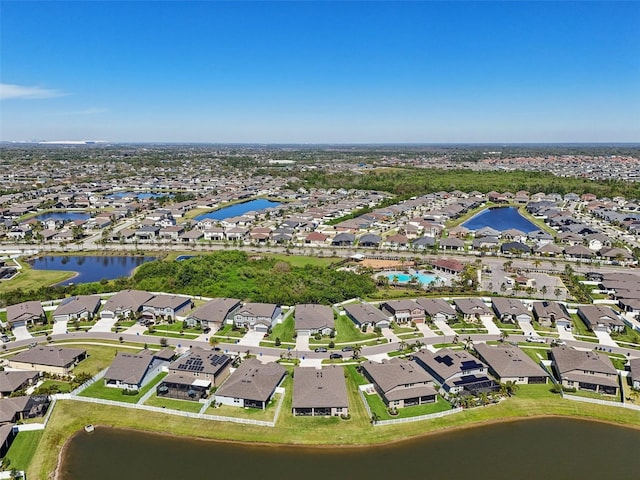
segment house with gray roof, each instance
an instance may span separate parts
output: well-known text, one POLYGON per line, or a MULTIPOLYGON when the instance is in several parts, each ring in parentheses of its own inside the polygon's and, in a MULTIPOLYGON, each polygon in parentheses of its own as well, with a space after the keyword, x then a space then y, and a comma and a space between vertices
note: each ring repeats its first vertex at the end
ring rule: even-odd
POLYGON ((423 350, 413 354, 414 360, 432 376, 446 392, 454 394, 466 392, 476 395, 481 392, 496 391, 499 387, 495 381, 488 377, 488 366, 465 350, 454 350, 445 348, 434 352, 423 350))
POLYGON ((27 395, 0 399, 0 425, 12 424, 22 420, 44 416, 46 413, 50 404, 50 399, 46 396, 37 396, 27 395))
POLYGON ((313 304, 301 304, 296 306, 294 314, 295 320, 295 331, 299 334, 313 335, 317 333, 324 335, 330 335, 335 328, 335 323, 333 311, 331 307, 325 305, 313 304))
POLYGON ((8 359, 9 367, 20 370, 27 370, 52 373, 53 374, 68 375, 75 366, 87 356, 86 350, 71 348, 66 348, 50 345, 44 346, 37 346, 21 352, 8 359))
POLYGON ((252 408, 265 409, 271 400, 286 374, 285 368, 274 362, 263 364, 258 359, 247 359, 233 372, 215 393, 215 401, 224 405, 235 406, 243 408, 252 408))
POLYGON ((349 411, 348 396, 343 367, 333 365, 319 369, 312 367, 296 367, 294 371, 292 411, 295 416, 334 416, 347 415, 349 411))
POLYGON ((18 370, 12 371, 8 370, 0 371, 0 398, 8 397, 15 392, 25 389, 33 385, 35 385, 40 377, 40 373, 35 371, 22 371, 18 370))
POLYGON ((510 298, 496 297, 492 299, 492 306, 496 315, 501 322, 509 322, 513 323, 524 322, 532 322, 532 315, 521 300, 510 298))
POLYGON ((471 298, 458 298, 454 299, 454 303, 456 310, 462 314, 465 321, 474 321, 491 320, 493 317, 493 312, 480 298, 475 297, 471 298))
POLYGON ((109 298, 104 305, 100 313, 101 319, 112 319, 125 318, 129 316, 136 316, 142 310, 142 306, 151 299, 154 295, 145 291, 126 289, 119 292, 109 298))
POLYGON ((246 303, 234 311, 233 316, 233 321, 237 328, 246 328, 260 332, 267 332, 271 327, 275 325, 281 313, 281 307, 275 304, 255 303, 246 303))
POLYGON ((54 322, 64 321, 68 321, 76 319, 86 319, 91 320, 99 310, 101 303, 100 297, 96 295, 80 295, 66 298, 61 302, 53 313, 52 317, 54 322))
POLYGON ((212 385, 217 387, 226 379, 230 372, 232 360, 229 356, 210 350, 205 349, 198 347, 192 347, 183 355, 172 362, 168 368, 170 374, 179 374, 185 376, 189 376, 210 381, 212 385))
POLYGON ((611 395, 617 395, 619 386, 617 370, 613 366, 609 357, 601 353, 593 351, 583 351, 564 346, 551 347, 550 356, 555 374, 564 387, 590 391, 611 395))
POLYGON ((178 295, 168 295, 163 294, 159 295, 156 295, 142 304, 142 319, 151 320, 155 321, 157 317, 169 319, 175 319, 177 315, 180 315, 189 310, 192 305, 192 301, 189 297, 178 295))
POLYGON ((396 359, 380 363, 369 361, 360 364, 361 371, 366 378, 374 384, 375 389, 387 406, 399 408, 435 402, 437 398, 437 393, 434 387, 433 378, 413 361, 396 359))
POLYGON ((421 297, 416 299, 416 301, 424 310, 426 314, 430 317, 431 321, 435 321, 439 320, 448 322, 457 320, 457 314, 454 308, 445 300, 441 298, 429 298, 421 297))
POLYGON ((522 350, 516 346, 510 345, 504 345, 490 346, 485 343, 479 343, 473 346, 479 356, 489 367, 489 372, 502 382, 510 381, 519 384, 536 384, 547 383, 548 374, 526 354, 522 350))
POLYGON ((380 305, 382 312, 388 315, 390 320, 394 320, 397 324, 405 324, 413 322, 418 323, 423 323, 425 320, 425 312, 423 307, 418 304, 415 300, 404 300, 391 300, 384 302, 380 305))
POLYGON ((17 304, 8 306, 6 310, 7 316, 7 324, 12 328, 30 325, 46 321, 46 315, 40 301, 28 301, 17 304))
POLYGON ((355 235, 347 232, 343 232, 338 234, 332 239, 331 244, 333 246, 352 246, 355 241, 355 235))
POLYGON ((565 330, 570 331, 572 327, 571 317, 566 308, 563 304, 557 302, 544 301, 540 302, 533 302, 533 313, 536 320, 539 324, 546 327, 550 327, 554 324, 565 329, 565 330))
POLYGON ((137 353, 123 352, 118 352, 103 378, 105 386, 129 390, 138 390, 159 374, 162 368, 168 366, 169 362, 173 355, 172 351, 168 358, 162 354, 163 350, 158 356, 153 352, 149 350, 143 350, 137 353))
POLYGON ((221 328, 236 309, 240 307, 241 303, 239 299, 229 298, 216 298, 190 312, 185 320, 190 328, 199 325, 203 328, 209 327, 213 330, 217 330, 221 328))
POLYGON ((640 358, 635 358, 630 360, 629 359, 629 364, 630 374, 632 382, 632 388, 640 391, 640 358))
POLYGON ((379 246, 382 240, 380 236, 376 234, 372 234, 368 233, 361 236, 358 241, 358 247, 371 247, 375 248, 379 246))
POLYGON ((378 327, 383 328, 388 328, 390 325, 390 319, 381 310, 368 303, 362 303, 360 304, 348 304, 343 306, 345 314, 361 329, 366 329, 378 327))
POLYGON ((156 395, 159 397, 173 398, 173 399, 197 401, 208 397, 212 384, 210 379, 196 377, 191 374, 169 373, 156 388, 156 395))
POLYGON ((591 331, 598 331, 610 333, 615 332, 623 332, 625 328, 625 325, 616 312, 610 307, 603 305, 584 305, 579 307, 577 313, 579 317, 591 331))

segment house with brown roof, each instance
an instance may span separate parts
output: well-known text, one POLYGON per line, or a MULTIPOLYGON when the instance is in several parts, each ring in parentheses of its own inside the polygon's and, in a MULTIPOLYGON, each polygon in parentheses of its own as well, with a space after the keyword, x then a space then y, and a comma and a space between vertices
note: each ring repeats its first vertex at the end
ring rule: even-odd
POLYGON ((28 370, 63 375, 69 375, 71 371, 80 361, 84 360, 87 356, 86 350, 70 348, 64 348, 51 345, 45 346, 37 346, 21 352, 8 359, 8 363, 9 367, 20 370, 28 370))
POLYGON ((35 385, 40 377, 40 373, 33 371, 22 371, 18 370, 12 371, 8 370, 0 371, 0 398, 8 397, 15 392, 25 389, 33 385, 35 385))
POLYGON ((279 364, 274 362, 263 364, 258 359, 247 359, 236 369, 215 393, 215 401, 224 405, 235 406, 243 408, 251 408, 266 409, 277 389, 286 375, 286 369, 279 364))
POLYGON ((216 298, 197 308, 188 314, 185 320, 190 328, 199 325, 203 328, 207 327, 216 330, 220 329, 232 315, 232 312, 241 306, 240 300, 232 298, 216 298))
POLYGON ((591 331, 598 331, 610 333, 615 332, 623 332, 625 327, 624 323, 612 308, 604 305, 584 305, 579 307, 577 313, 579 317, 591 331))
POLYGON ((517 384, 536 384, 547 383, 548 374, 526 354, 518 347, 511 345, 504 345, 490 346, 485 343, 479 343, 473 346, 479 356, 489 367, 490 373, 503 382, 511 381, 517 384))
POLYGON ((52 317, 54 322, 64 321, 68 321, 76 319, 86 319, 91 320, 99 310, 101 303, 100 297, 96 295, 80 295, 66 298, 61 302, 53 313, 52 317))
POLYGON ((242 328, 242 327, 261 332, 267 332, 269 328, 275 325, 281 313, 281 307, 275 304, 255 303, 246 303, 234 311, 233 317, 233 321, 236 327, 242 328))
POLYGON ((629 364, 630 374, 632 382, 632 388, 640 391, 640 358, 635 358, 630 360, 629 359, 629 364))
POLYGON ((581 351, 565 346, 551 347, 550 355, 552 365, 557 377, 564 387, 590 391, 611 395, 617 395, 619 386, 617 370, 613 366, 608 356, 594 351, 581 351))
POLYGON ((171 363, 168 368, 170 374, 179 374, 185 376, 196 377, 200 379, 209 380, 213 386, 219 386, 226 379, 230 372, 231 364, 231 358, 224 354, 218 353, 212 350, 208 350, 198 347, 192 347, 189 351, 171 363))
POLYGON ((30 325, 32 325, 46 321, 46 315, 40 301, 28 301, 21 303, 8 306, 6 311, 7 315, 7 324, 12 328, 30 325))
POLYGON ((46 396, 37 396, 27 395, 0 399, 0 425, 12 424, 22 420, 44 416, 46 413, 50 404, 50 399, 46 396))
POLYGON ((430 317, 431 321, 446 321, 448 322, 457 320, 457 314, 454 308, 445 300, 441 298, 430 298, 420 297, 415 300, 424 310, 426 314, 430 317))
POLYGON ((390 319, 399 324, 405 324, 413 322, 418 323, 424 323, 425 319, 425 312, 423 307, 413 300, 404 300, 391 300, 384 302, 380 305, 382 312, 388 315, 390 319))
POLYGON ((294 315, 295 321, 295 330, 298 334, 309 335, 313 335, 319 333, 323 335, 329 335, 335 330, 335 323, 333 311, 331 307, 325 305, 313 304, 300 304, 295 307, 294 315))
POLYGON ((570 315, 563 304, 556 302, 543 301, 541 302, 533 302, 533 313, 536 320, 539 324, 546 327, 550 327, 554 324, 565 329, 565 330, 570 331, 572 326, 570 315))
POLYGON ((458 298, 454 299, 454 303, 456 310, 462 314, 465 321, 473 321, 492 320, 493 316, 493 312, 480 298, 475 297, 471 298, 458 298))
POLYGON ((192 304, 191 298, 179 295, 168 295, 162 294, 160 295, 156 295, 143 303, 142 308, 142 319, 151 320, 155 321, 156 317, 171 319, 175 319, 177 315, 182 315, 191 308, 192 304))
POLYGON ((399 408, 435 402, 437 398, 437 393, 434 387, 434 380, 425 370, 412 361, 394 359, 381 363, 369 361, 360 364, 361 371, 368 380, 373 383, 376 391, 387 406, 399 408))
POLYGON ((492 306, 495 313, 500 321, 505 322, 517 323, 520 322, 532 322, 532 316, 523 302, 517 299, 500 297, 492 298, 492 306))
POLYGON ((294 372, 292 411, 295 416, 334 416, 347 415, 349 411, 348 396, 343 368, 335 365, 319 369, 312 367, 295 367, 294 372))
POLYGON ((142 310, 142 306, 151 299, 154 295, 145 291, 127 289, 119 292, 109 298, 104 305, 100 313, 101 319, 112 319, 125 318, 129 316, 135 316, 142 310))
POLYGON ((169 358, 163 355, 164 351, 156 353, 149 350, 143 350, 137 353, 123 352, 118 352, 103 378, 104 386, 129 390, 138 390, 160 373, 162 368, 169 365, 169 361, 173 355, 173 351, 170 351, 169 358))
POLYGON ((365 329, 378 327, 383 328, 388 328, 390 325, 390 319, 381 310, 368 303, 362 303, 360 304, 348 304, 343 306, 345 314, 361 329, 365 329))

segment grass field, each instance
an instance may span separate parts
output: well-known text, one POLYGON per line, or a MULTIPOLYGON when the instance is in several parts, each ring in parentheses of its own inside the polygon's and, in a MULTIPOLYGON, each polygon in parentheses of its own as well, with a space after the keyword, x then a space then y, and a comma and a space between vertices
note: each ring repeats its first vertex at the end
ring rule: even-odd
POLYGON ((145 403, 145 405, 171 409, 195 413, 199 413, 200 410, 204 404, 194 401, 183 400, 168 398, 163 398, 153 394, 145 403))
POLYGON ((266 409, 245 408, 223 405, 215 408, 211 407, 205 412, 208 414, 229 417, 245 418, 264 421, 273 421, 275 416, 276 406, 280 399, 280 395, 276 394, 266 409))
POLYGON ((29 431, 19 432, 6 455, 6 458, 10 459, 9 469, 14 468, 25 471, 29 468, 32 459, 37 450, 40 441, 45 431, 41 430, 39 431, 29 431))
POLYGON ((295 315, 291 314, 281 323, 273 327, 271 333, 268 338, 274 341, 277 337, 283 342, 295 343, 295 339, 292 337, 295 333, 295 325, 294 316, 295 315))
POLYGON ((141 398, 168 374, 164 372, 157 376, 143 387, 142 387, 137 395, 124 395, 121 389, 109 387, 105 386, 102 381, 98 381, 93 384, 80 393, 80 396, 98 398, 108 400, 130 403, 137 403, 141 398))
MULTIPOLYGON (((333 340, 336 344, 360 342, 363 342, 377 338, 377 334, 372 332, 368 333, 362 333, 346 315, 339 315, 335 321, 336 336, 333 340)), ((319 345, 323 344, 325 345, 329 343, 332 339, 323 336, 322 340, 316 340, 312 337, 310 340, 310 344, 319 345)))
POLYGON ((4 281, 0 282, 0 293, 6 292, 12 290, 18 289, 29 290, 37 289, 43 286, 50 286, 64 281, 74 276, 75 272, 64 271, 42 270, 34 270, 26 261, 21 261, 22 270, 12 279, 8 281, 4 281))

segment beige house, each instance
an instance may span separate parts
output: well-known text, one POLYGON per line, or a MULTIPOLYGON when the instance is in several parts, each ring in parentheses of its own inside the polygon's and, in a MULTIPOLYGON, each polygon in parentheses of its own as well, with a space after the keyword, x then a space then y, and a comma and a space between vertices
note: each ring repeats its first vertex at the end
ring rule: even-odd
POLYGON ((63 348, 55 346, 37 346, 28 350, 21 352, 10 358, 8 362, 9 367, 20 370, 27 370, 51 373, 61 375, 69 375, 74 367, 87 356, 86 350, 67 348, 63 348))
POLYGON ((312 367, 296 367, 294 371, 294 378, 292 411, 295 416, 334 416, 347 415, 349 411, 349 404, 343 368, 335 365, 319 369, 312 367))

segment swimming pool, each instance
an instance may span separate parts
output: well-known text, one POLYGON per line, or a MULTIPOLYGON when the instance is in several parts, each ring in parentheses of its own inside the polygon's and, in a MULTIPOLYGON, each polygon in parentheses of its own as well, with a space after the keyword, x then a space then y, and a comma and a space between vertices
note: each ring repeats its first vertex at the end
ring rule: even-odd
POLYGON ((419 284, 428 285, 443 280, 436 275, 420 272, 407 273, 399 272, 389 272, 384 275, 391 283, 410 283, 413 277, 416 279, 419 284))

